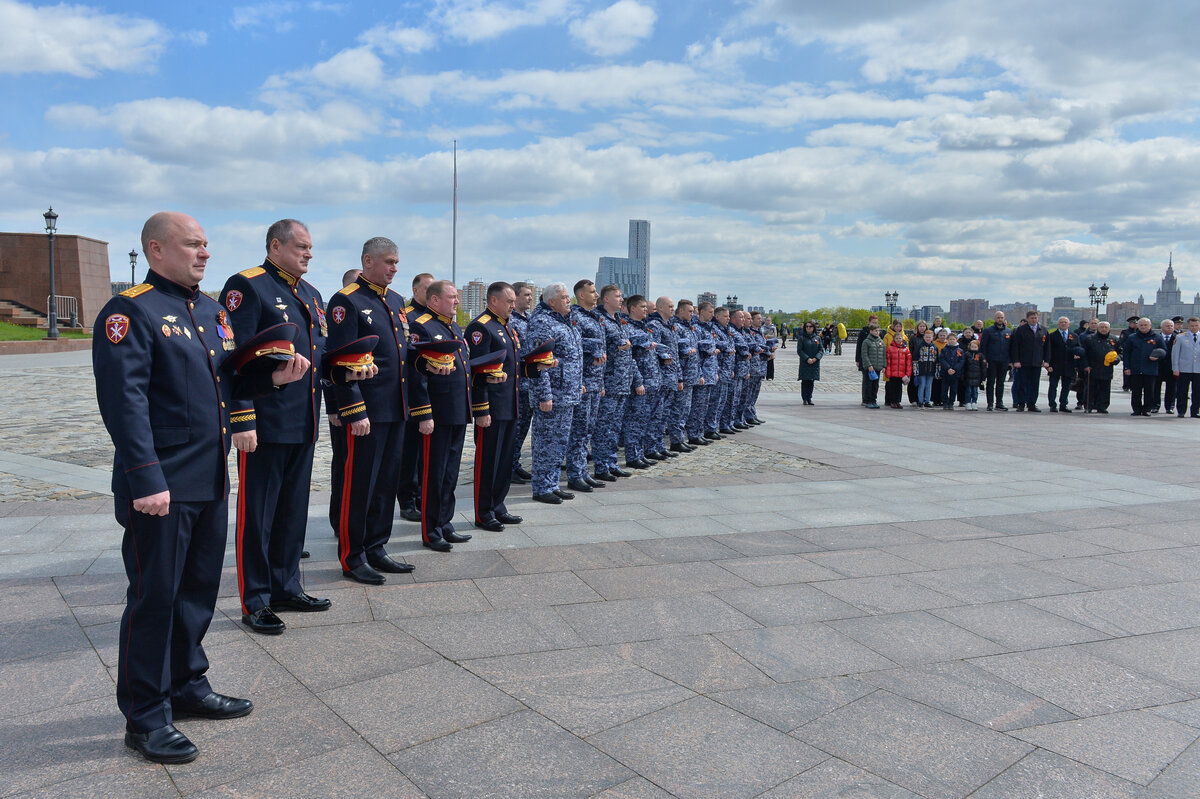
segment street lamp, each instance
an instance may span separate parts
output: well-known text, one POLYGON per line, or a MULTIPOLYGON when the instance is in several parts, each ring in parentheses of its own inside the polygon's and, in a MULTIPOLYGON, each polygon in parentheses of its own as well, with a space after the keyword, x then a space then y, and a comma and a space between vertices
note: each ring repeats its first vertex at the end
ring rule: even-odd
POLYGON ((131 271, 131 286, 137 283, 135 275, 136 270, 137 254, 136 250, 131 249, 129 253, 129 260, 131 271))
POLYGON ((49 279, 50 289, 48 307, 48 322, 47 339, 58 339, 56 294, 55 287, 54 252, 54 239, 58 215, 51 208, 43 214, 45 222, 45 229, 49 238, 49 279))
POLYGON ((894 320, 897 308, 898 308, 898 299, 899 295, 898 291, 885 291, 885 302, 891 319, 894 320))
POLYGON ((1088 287, 1090 304, 1094 307, 1094 316, 1099 317, 1099 307, 1106 302, 1109 288, 1105 282, 1099 288, 1093 283, 1088 287))

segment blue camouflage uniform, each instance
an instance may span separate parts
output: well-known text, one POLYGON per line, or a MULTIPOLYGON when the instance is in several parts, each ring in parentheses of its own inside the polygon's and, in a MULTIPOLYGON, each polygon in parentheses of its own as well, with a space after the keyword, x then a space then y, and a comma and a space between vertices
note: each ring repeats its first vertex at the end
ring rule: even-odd
POLYGON ((572 305, 570 318, 580 335, 583 354, 583 368, 582 375, 584 391, 579 403, 575 406, 566 458, 566 472, 569 480, 582 480, 586 478, 588 448, 592 441, 604 388, 604 362, 596 363, 596 359, 605 357, 605 335, 603 323, 598 317, 595 310, 586 310, 577 305, 572 305))
POLYGON ((654 334, 659 345, 656 349, 661 369, 659 397, 654 406, 654 415, 650 422, 645 446, 646 452, 660 454, 666 451, 664 443, 667 432, 668 415, 678 389, 678 384, 681 379, 678 354, 678 336, 673 326, 655 311, 646 317, 646 328, 654 334))
POLYGON ((765 337, 760 328, 747 327, 752 357, 750 363, 751 368, 742 402, 743 414, 743 419, 757 420, 756 401, 763 381, 766 375, 766 354, 768 350, 765 337))
POLYGON ((716 352, 718 348, 716 342, 711 323, 702 322, 697 314, 692 316, 691 327, 696 339, 699 358, 699 366, 702 383, 693 388, 693 396, 685 431, 689 439, 698 439, 704 436, 709 403, 715 400, 715 393, 718 389, 719 370, 716 352))
POLYGON ((627 403, 634 386, 641 382, 634 359, 628 331, 629 321, 623 314, 611 315, 599 307, 597 311, 605 330, 606 361, 604 365, 604 395, 601 400, 599 414, 596 424, 592 454, 595 473, 599 476, 618 468, 617 450, 627 403))
POLYGON ((536 496, 552 493, 557 489, 563 461, 570 435, 575 406, 581 401, 583 382, 583 354, 580 333, 568 316, 560 315, 544 302, 539 302, 530 318, 530 350, 553 338, 553 353, 558 362, 556 366, 545 369, 532 382, 534 413, 532 424, 533 465, 532 494, 536 496), (547 412, 536 406, 545 401, 553 402, 553 408, 547 412))
POLYGON ((710 324, 718 347, 720 351, 716 358, 718 366, 719 380, 714 396, 715 401, 710 403, 705 424, 705 432, 719 433, 722 428, 729 429, 723 422, 732 382, 735 355, 733 341, 728 326, 723 326, 714 319, 710 324))
POLYGON ((727 418, 730 428, 734 428, 738 425, 746 426, 743 421, 744 409, 743 401, 749 384, 752 357, 751 345, 752 341, 745 328, 739 328, 731 325, 730 330, 735 346, 734 379, 727 407, 727 418))
POLYGON ((678 340, 677 349, 681 381, 685 387, 673 396, 671 407, 668 412, 667 425, 671 443, 676 445, 687 441, 686 424, 689 417, 694 387, 699 384, 700 376, 699 359, 696 338, 689 323, 684 322, 676 316, 672 316, 671 323, 678 340))
POLYGON ((628 328, 635 364, 644 393, 639 395, 635 384, 626 409, 623 427, 626 461, 634 461, 644 458, 647 450, 647 442, 650 438, 651 424, 655 416, 655 405, 660 399, 661 373, 657 351, 658 343, 655 335, 647 326, 645 320, 639 322, 627 317, 628 328))
MULTIPOLYGON (((518 395, 517 400, 517 419, 513 450, 513 468, 520 466, 521 452, 532 421, 531 378, 522 375, 517 378, 518 395)), ((529 321, 528 317, 514 310, 509 318, 509 326, 516 341, 518 361, 531 350, 528 345, 529 321)))

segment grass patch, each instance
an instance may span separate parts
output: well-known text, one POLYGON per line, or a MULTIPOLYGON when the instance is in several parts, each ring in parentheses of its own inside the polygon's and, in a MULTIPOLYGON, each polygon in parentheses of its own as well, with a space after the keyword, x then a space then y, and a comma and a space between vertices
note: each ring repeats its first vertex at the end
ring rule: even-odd
MULTIPOLYGON (((0 321, 0 341, 16 341, 39 340, 45 339, 46 335, 45 329, 25 326, 4 321, 0 321)), ((59 333, 61 338, 82 339, 91 339, 91 334, 85 331, 75 330, 59 327, 59 333)))

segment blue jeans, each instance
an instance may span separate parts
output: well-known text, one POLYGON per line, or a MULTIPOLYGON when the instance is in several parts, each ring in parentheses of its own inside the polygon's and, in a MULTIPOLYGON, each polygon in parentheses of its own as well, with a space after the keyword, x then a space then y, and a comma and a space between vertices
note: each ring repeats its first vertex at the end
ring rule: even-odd
POLYGON ((917 387, 917 393, 918 403, 923 404, 930 402, 933 379, 933 375, 918 375, 914 377, 917 387))
POLYGON ((968 404, 976 404, 978 400, 979 387, 977 383, 971 382, 965 387, 965 402, 968 404))

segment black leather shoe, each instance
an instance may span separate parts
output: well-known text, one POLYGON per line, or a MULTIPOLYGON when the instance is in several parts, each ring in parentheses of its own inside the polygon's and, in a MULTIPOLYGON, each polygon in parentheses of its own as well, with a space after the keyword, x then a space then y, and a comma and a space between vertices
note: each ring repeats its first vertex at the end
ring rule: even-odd
POLYGON ((370 567, 379 572, 393 573, 397 574, 410 573, 414 570, 414 565, 396 560, 387 554, 376 557, 368 557, 367 561, 370 567))
POLYGON ((1072 411, 1069 407, 1065 406, 1060 406, 1059 408, 1059 412, 1066 413, 1072 413, 1072 411))
POLYGON ((518 525, 523 522, 523 518, 520 516, 508 513, 503 513, 496 516, 497 520, 503 524, 508 525, 518 525))
POLYGON ((703 437, 710 440, 720 440, 724 437, 718 433, 714 431, 705 432, 703 437))
POLYGON ((722 427, 724 428, 720 428, 719 432, 724 435, 732 435, 736 434, 736 430, 732 428, 726 427, 722 427))
POLYGON ((628 459, 625 463, 625 467, 629 468, 641 470, 649 468, 650 465, 639 459, 640 460, 629 461, 628 459))
POLYGON ((732 426, 737 430, 746 430, 751 426, 743 422, 738 422, 732 426))
POLYGON ((665 453, 655 452, 647 452, 644 457, 647 459, 652 459, 656 461, 663 461, 667 459, 667 455, 665 453))
POLYGON ((596 478, 589 475, 585 476, 584 480, 587 484, 593 488, 603 488, 607 485, 604 481, 596 479, 596 478))
POLYGON ((300 554, 301 559, 306 559, 310 558, 310 552, 307 550, 302 550, 301 555, 300 554))
POLYGON ((406 507, 400 509, 400 517, 408 521, 417 522, 421 521, 421 514, 416 508, 406 507))
POLYGON ((227 696, 212 692, 198 702, 188 705, 172 705, 173 716, 180 717, 187 716, 221 720, 237 718, 248 715, 253 709, 253 703, 249 700, 227 696))
POLYGON ((521 476, 515 468, 511 473, 510 482, 511 484, 520 485, 528 484, 529 480, 521 476))
POLYGON ((584 480, 580 479, 568 480, 568 487, 573 491, 585 493, 590 493, 594 490, 592 486, 584 480))
POLYGON ((452 544, 441 537, 431 538, 428 540, 423 540, 423 546, 437 552, 450 552, 452 549, 452 544))
POLYGON ((1009 409, 1008 407, 1000 404, 995 405, 995 411, 1007 412, 1009 409))
POLYGON ((1052 413, 1056 413, 1059 411, 1058 410, 1057 406, 1051 405, 1049 407, 1049 411, 1052 413))
POLYGON ((645 455, 639 460, 643 465, 649 467, 653 467, 657 465, 657 461, 648 459, 645 455))
POLYGON ((669 449, 671 452, 682 453, 690 452, 692 448, 687 448, 684 444, 680 443, 672 443, 669 449))
POLYGON ((614 467, 614 468, 610 470, 609 475, 617 477, 630 477, 633 475, 629 472, 626 472, 618 467, 614 467))
POLYGON ((518 464, 518 465, 514 467, 514 472, 519 475, 522 479, 527 480, 531 480, 532 474, 527 470, 518 464))
POLYGON ((694 437, 689 437, 686 442, 688 444, 694 447, 702 446, 706 446, 711 443, 707 439, 703 439, 694 437))
POLYGON ((504 528, 503 524, 497 519, 493 518, 485 521, 476 521, 474 525, 476 528, 492 532, 501 532, 504 528))
POLYGON ((329 610, 332 603, 328 598, 317 598, 302 592, 294 596, 272 601, 270 606, 273 611, 290 610, 301 612, 317 612, 329 610))
POLYGON ((242 623, 253 631, 261 634, 276 635, 283 633, 287 625, 268 607, 264 607, 250 614, 243 614, 242 623))
POLYGON ((575 495, 567 491, 555 488, 553 492, 556 496, 563 500, 573 500, 575 497, 575 495))
POLYGON ((562 504, 562 500, 556 493, 549 493, 545 494, 535 495, 532 498, 533 500, 547 504, 562 504))
POLYGON ((677 458, 679 453, 667 450, 660 453, 668 458, 677 458))
POLYGON ((149 761, 157 763, 171 764, 192 762, 198 755, 200 750, 183 734, 171 724, 146 733, 138 733, 126 731, 124 741, 126 746, 139 752, 149 761))
POLYGON ((1040 413, 1041 409, 1035 405, 1030 404, 1026 406, 1026 412, 1040 413))
POLYGON ((385 577, 373 568, 368 563, 363 563, 349 571, 343 570, 343 576, 363 584, 370 585, 383 585, 385 581, 385 577))
POLYGON ((462 534, 457 533, 452 530, 443 533, 443 540, 448 542, 451 544, 464 543, 472 539, 472 535, 464 533, 462 534))
POLYGON ((616 476, 608 473, 599 473, 595 475, 595 479, 600 481, 607 482, 614 482, 618 479, 616 476))

